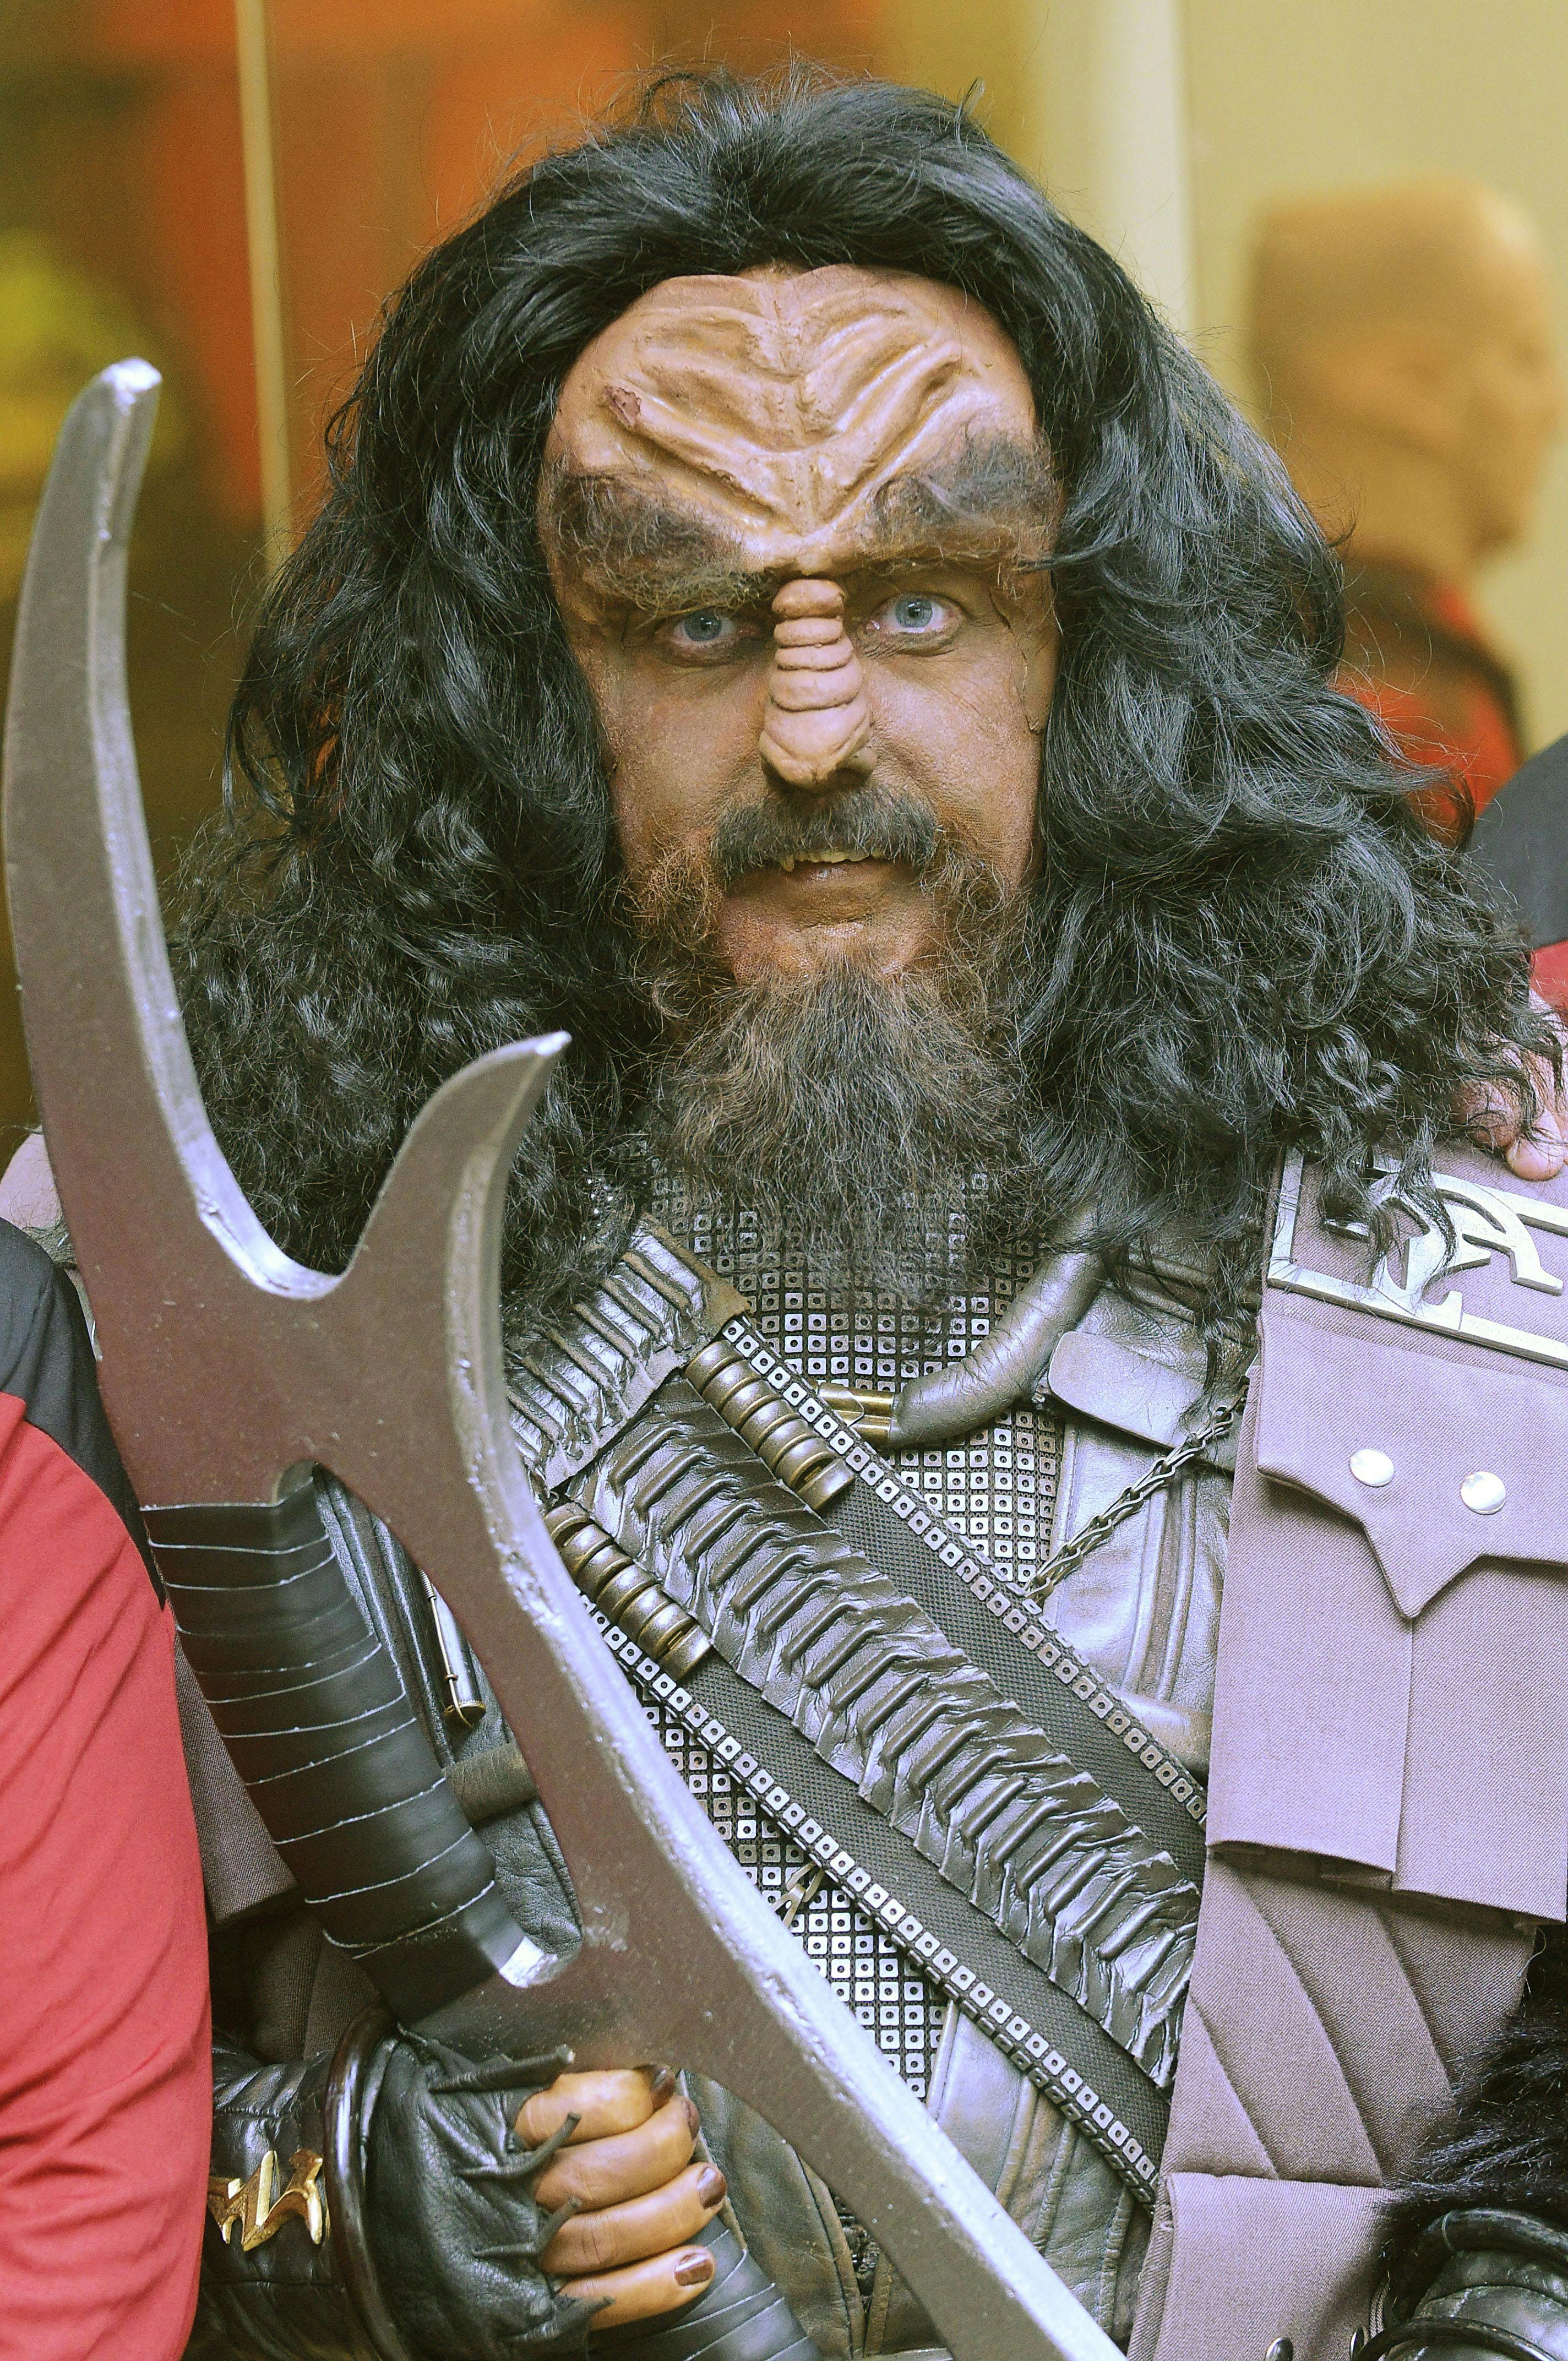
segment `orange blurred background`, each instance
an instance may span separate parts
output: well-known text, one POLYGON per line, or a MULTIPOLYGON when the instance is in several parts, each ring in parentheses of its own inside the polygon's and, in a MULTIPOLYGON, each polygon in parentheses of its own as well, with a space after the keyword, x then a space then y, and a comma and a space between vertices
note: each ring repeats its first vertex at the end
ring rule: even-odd
MULTIPOLYGON (((5 675, 27 533, 64 407, 93 371, 135 350, 165 372, 164 403, 133 550, 129 662, 138 749, 155 850, 166 878, 189 831, 216 799, 223 723, 264 571, 264 449, 275 452, 271 505, 277 539, 296 532, 319 495, 323 425, 349 388, 381 304, 425 247, 472 211, 507 170, 611 101, 639 69, 705 57, 761 68, 787 55, 793 22, 786 0, 12 0, 0 14, 0 681, 5 675), (278 259, 275 286, 253 290, 239 58, 247 16, 265 33, 278 259), (258 419, 253 291, 277 330, 281 434, 258 419)), ((881 0, 813 0, 811 54, 852 68, 873 63, 881 0)), ((19 1014, 13 987, 0 994, 0 1164, 32 1112, 19 1014)))
MULTIPOLYGON (((756 70, 795 51, 965 95, 997 138, 1123 260, 1244 406, 1258 395, 1245 335, 1246 273, 1261 211, 1280 195, 1452 171, 1501 190, 1540 223, 1560 305, 1568 288, 1568 201, 1557 93, 1568 67, 1568 11, 1516 0, 0 0, 0 682, 4 681, 27 538, 60 418, 82 383, 109 361, 139 352, 163 370, 166 389, 131 558, 130 691, 154 849, 164 878, 218 791, 224 720, 269 553, 288 545, 319 496, 323 424, 349 388, 381 305, 428 245, 469 214, 508 170, 606 107, 641 70, 707 59, 756 70)), ((1568 442, 1557 448, 1530 530, 1486 576, 1479 620, 1523 692, 1527 749, 1568 729, 1568 442)), ((8 947, 0 935, 0 1165, 31 1112, 8 947)))

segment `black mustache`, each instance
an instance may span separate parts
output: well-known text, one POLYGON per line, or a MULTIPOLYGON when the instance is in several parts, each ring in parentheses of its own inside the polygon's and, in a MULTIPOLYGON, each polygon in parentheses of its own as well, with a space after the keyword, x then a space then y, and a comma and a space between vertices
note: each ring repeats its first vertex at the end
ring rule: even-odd
POLYGON ((790 859, 800 861, 833 851, 904 863, 918 877, 924 875, 936 860, 942 835, 940 825, 929 809, 913 797, 869 786, 848 790, 832 799, 800 807, 775 801, 746 806, 725 813, 716 826, 708 851, 712 870, 722 892, 730 892, 747 874, 790 859))

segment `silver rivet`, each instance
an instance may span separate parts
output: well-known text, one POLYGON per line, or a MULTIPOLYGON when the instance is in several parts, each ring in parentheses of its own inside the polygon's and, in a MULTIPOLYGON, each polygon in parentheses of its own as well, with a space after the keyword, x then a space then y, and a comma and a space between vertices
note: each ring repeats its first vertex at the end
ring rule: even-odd
POLYGON ((1494 1473, 1483 1470, 1471 1473, 1460 1487, 1461 1498, 1466 1507, 1477 1515, 1487 1515, 1495 1513, 1504 1506, 1507 1495, 1504 1481, 1494 1473))
POLYGON ((1265 2361, 1294 2361, 1294 2347, 1292 2340, 1287 2336, 1276 2340, 1269 2347, 1265 2356, 1265 2361))
POLYGON ((1394 1463, 1387 1454, 1376 1448, 1363 1448, 1353 1454, 1349 1461, 1350 1472, 1359 1483, 1369 1488, 1380 1488, 1391 1483, 1395 1474, 1394 1463))

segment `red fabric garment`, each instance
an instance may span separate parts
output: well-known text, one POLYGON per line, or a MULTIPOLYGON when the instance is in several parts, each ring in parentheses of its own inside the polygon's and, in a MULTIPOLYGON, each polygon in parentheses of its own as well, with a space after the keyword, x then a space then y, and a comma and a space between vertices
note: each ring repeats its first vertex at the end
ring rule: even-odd
POLYGON ((1519 768, 1522 754, 1497 704, 1480 684, 1468 690, 1466 715, 1460 730, 1444 729, 1419 693, 1360 675, 1342 682, 1351 694, 1376 712, 1414 762, 1453 769, 1468 791, 1475 812, 1479 813, 1519 768))
MULTIPOLYGON (((1491 646, 1472 607, 1456 587, 1368 568, 1347 582, 1347 660, 1338 685, 1377 715, 1414 762, 1451 770, 1478 813, 1514 774, 1523 758, 1511 678, 1491 646)), ((1442 833, 1456 819, 1453 797, 1439 785, 1416 796, 1431 825, 1442 833)))
POLYGON ((1561 1014, 1568 1015, 1568 939, 1540 948, 1532 954, 1530 973, 1532 989, 1545 1001, 1561 1014))
POLYGON ((29 1421, 27 1401, 0 1392, 0 2357, 16 2361, 175 2361, 193 2317, 211 2133, 211 2083, 206 1962, 201 1876, 174 1704, 171 1622, 120 1513, 62 1444, 29 1421))

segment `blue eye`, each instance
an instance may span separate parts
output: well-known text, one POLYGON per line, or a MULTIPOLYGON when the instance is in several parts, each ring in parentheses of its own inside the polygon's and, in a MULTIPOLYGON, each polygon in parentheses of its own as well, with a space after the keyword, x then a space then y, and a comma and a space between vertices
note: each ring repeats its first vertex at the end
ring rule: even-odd
POLYGON ((894 600, 888 611, 891 621, 895 630, 913 632, 927 632, 946 620, 942 609, 936 598, 924 594, 908 594, 894 600))
POLYGON ((681 619, 675 628, 690 643, 709 647, 720 641, 734 628, 733 618, 718 610, 700 610, 681 619))

